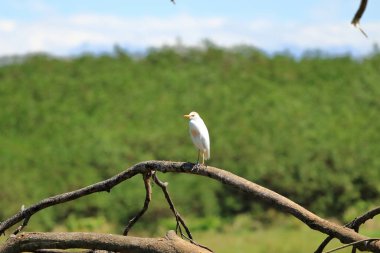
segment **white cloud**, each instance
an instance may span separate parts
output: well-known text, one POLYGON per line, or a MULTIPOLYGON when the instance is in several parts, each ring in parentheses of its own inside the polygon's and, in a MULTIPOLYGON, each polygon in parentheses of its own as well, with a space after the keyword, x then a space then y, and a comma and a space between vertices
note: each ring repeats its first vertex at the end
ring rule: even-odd
POLYGON ((15 28, 15 23, 11 21, 7 20, 0 20, 0 32, 10 32, 14 30, 15 28))
POLYGON ((257 46, 272 50, 281 50, 283 46, 293 47, 301 49, 321 49, 331 51, 331 49, 336 50, 340 47, 343 49, 351 49, 358 53, 364 54, 372 50, 373 44, 380 42, 380 30, 378 29, 380 22, 365 24, 364 28, 371 38, 366 39, 361 33, 348 22, 337 22, 309 23, 307 24, 291 22, 281 22, 263 21, 251 21, 250 28, 253 34, 255 34, 258 39, 257 46))
POLYGON ((151 17, 128 18, 106 15, 82 14, 67 17, 57 16, 49 16, 49 20, 38 20, 31 22, 27 22, 7 20, 0 20, 0 55, 19 54, 38 51, 43 51, 60 55, 68 55, 84 45, 107 49, 112 48, 113 44, 127 45, 133 48, 143 48, 151 46, 159 46, 165 44, 175 44, 179 37, 185 45, 195 45, 206 38, 211 40, 219 45, 228 46, 244 43, 253 45, 268 51, 282 50, 287 47, 300 49, 317 48, 328 50, 332 48, 351 48, 358 52, 365 53, 371 50, 373 43, 380 41, 380 22, 363 24, 364 28, 369 35, 371 39, 365 39, 360 32, 347 23, 332 22, 328 23, 313 23, 305 24, 293 22, 283 22, 261 19, 246 21, 235 21, 220 17, 195 17, 184 14, 165 18, 151 17))

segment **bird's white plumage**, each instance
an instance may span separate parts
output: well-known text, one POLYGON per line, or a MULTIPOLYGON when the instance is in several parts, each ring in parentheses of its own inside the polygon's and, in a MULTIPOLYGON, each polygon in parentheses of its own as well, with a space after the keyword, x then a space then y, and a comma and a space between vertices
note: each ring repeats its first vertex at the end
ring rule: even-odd
MULTIPOLYGON (((197 112, 192 112, 188 115, 185 115, 185 117, 190 119, 189 124, 189 132, 193 143, 202 155, 203 160, 208 160, 210 157, 210 142, 208 130, 204 122, 197 112)), ((204 161, 201 162, 204 163, 204 161)))

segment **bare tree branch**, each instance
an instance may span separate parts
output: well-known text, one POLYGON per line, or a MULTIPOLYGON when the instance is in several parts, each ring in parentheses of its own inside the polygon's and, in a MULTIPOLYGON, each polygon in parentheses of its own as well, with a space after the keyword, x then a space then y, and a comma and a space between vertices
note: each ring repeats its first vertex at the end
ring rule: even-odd
MULTIPOLYGON (((354 219, 348 226, 349 227, 353 229, 354 229, 355 232, 359 232, 360 226, 366 222, 368 220, 373 218, 377 215, 380 214, 380 206, 369 211, 361 216, 354 219)), ((352 251, 352 253, 356 253, 356 248, 357 247, 353 246, 352 251)))
POLYGON ((361 0, 361 1, 360 5, 351 22, 352 25, 356 27, 361 31, 364 36, 368 38, 368 36, 361 27, 360 24, 360 20, 364 12, 365 12, 368 0, 361 0))
POLYGON ((213 252, 211 249, 194 241, 191 233, 185 222, 176 209, 167 189, 168 183, 160 181, 155 172, 153 172, 153 176, 152 176, 154 181, 162 190, 169 205, 169 206, 173 213, 175 217, 176 221, 176 233, 180 232, 181 237, 187 239, 192 243, 211 252, 213 252), (187 236, 184 235, 182 231, 181 226, 184 227, 185 230, 187 234, 187 236))
MULTIPOLYGON (((34 214, 43 209, 59 204, 74 200, 79 198, 85 196, 98 192, 104 191, 109 192, 113 187, 126 180, 140 173, 144 173, 149 170, 146 169, 144 163, 133 166, 133 169, 127 170, 111 178, 95 184, 73 191, 47 198, 17 213, 13 216, 6 220, 0 223, 0 234, 4 233, 6 229, 25 219, 30 218, 34 214)), ((16 230, 15 233, 16 234, 21 230, 16 230)))
POLYGON ((380 238, 370 238, 372 239, 367 239, 359 241, 354 242, 340 246, 341 247, 334 248, 334 249, 323 252, 324 253, 331 253, 348 247, 353 246, 359 243, 366 242, 375 241, 380 240, 380 238))
MULTIPOLYGON (((198 166, 197 169, 193 169, 196 164, 184 162, 158 161, 146 161, 133 166, 121 173, 109 179, 78 190, 48 198, 18 213, 0 224, 0 234, 13 225, 41 210, 50 206, 76 199, 96 192, 104 191, 108 191, 116 185, 138 174, 143 174, 149 171, 159 171, 164 173, 169 172, 194 174, 211 178, 216 180, 226 185, 233 187, 250 195, 252 199, 264 201, 281 211, 292 215, 313 229, 334 237, 338 239, 343 243, 350 243, 370 239, 350 229, 325 220, 285 197, 277 193, 224 170, 209 166, 198 166)), ((357 247, 361 250, 380 252, 380 242, 376 241, 358 243, 357 247)))
POLYGON ((380 214, 380 207, 377 207, 373 209, 360 216, 356 218, 351 222, 348 225, 347 223, 347 227, 352 228, 358 228, 367 221, 374 218, 375 216, 380 214))
MULTIPOLYGON (((377 215, 380 214, 380 207, 377 207, 373 209, 360 216, 355 218, 354 220, 344 225, 348 228, 354 229, 355 233, 359 231, 359 227, 363 224, 368 220, 373 218, 377 215)), ((322 253, 324 249, 327 245, 334 237, 330 236, 328 236, 320 245, 315 252, 316 253, 322 253)), ((352 251, 353 253, 356 252, 356 247, 354 246, 352 251)))
MULTIPOLYGON (((100 250, 96 250, 90 249, 92 250, 87 249, 83 249, 81 250, 75 249, 71 252, 67 250, 63 249, 38 249, 40 250, 35 250, 34 253, 99 253, 102 251, 100 250)), ((105 251, 101 252, 104 253, 104 252, 105 251)))
POLYGON ((360 20, 366 9, 366 8, 368 1, 369 0, 361 0, 360 5, 351 22, 352 24, 356 26, 360 21, 360 20))
POLYGON ((156 174, 157 173, 153 173, 153 179, 156 184, 161 188, 168 203, 170 208, 172 211, 175 217, 177 223, 176 228, 176 233, 179 231, 182 238, 185 235, 183 234, 180 226, 182 225, 184 228, 186 232, 189 239, 193 239, 192 235, 189 229, 182 218, 179 213, 176 209, 167 189, 167 185, 169 184, 163 182, 159 180, 156 174))
POLYGON ((132 227, 137 221, 146 211, 148 208, 149 204, 151 200, 152 191, 150 181, 151 175, 152 177, 152 171, 151 173, 150 171, 144 174, 143 173, 143 178, 146 191, 146 196, 143 208, 141 209, 139 213, 135 214, 137 215, 131 219, 128 223, 124 230, 123 235, 127 235, 129 231, 132 227))
POLYGON ((26 216, 22 223, 13 233, 13 235, 15 235, 22 231, 23 228, 26 227, 28 223, 31 216, 26 216))
POLYGON ((208 251, 179 238, 174 231, 169 231, 164 238, 144 238, 116 235, 92 233, 80 233, 76 232, 72 233, 22 233, 7 240, 4 244, 0 246, 0 253, 8 253, 33 252, 42 249, 80 249, 105 250, 114 252, 137 253, 179 253, 177 252, 192 253, 196 252, 203 253, 209 253, 208 251))

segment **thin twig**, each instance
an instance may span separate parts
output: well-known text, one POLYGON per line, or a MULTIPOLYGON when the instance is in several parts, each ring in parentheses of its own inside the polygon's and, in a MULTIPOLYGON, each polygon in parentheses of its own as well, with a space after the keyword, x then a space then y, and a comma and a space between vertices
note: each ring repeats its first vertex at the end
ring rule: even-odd
POLYGON ((123 235, 126 236, 131 228, 146 211, 148 209, 150 201, 151 201, 152 190, 151 188, 150 179, 152 175, 152 171, 151 173, 150 171, 144 174, 143 175, 143 179, 145 187, 146 193, 146 195, 143 208, 129 221, 124 230, 123 235))
POLYGON ((179 213, 176 209, 167 189, 168 182, 163 182, 158 178, 156 173, 154 171, 152 177, 155 183, 161 188, 170 207, 176 219, 176 233, 179 231, 182 238, 184 238, 188 240, 193 244, 200 247, 205 249, 211 252, 213 252, 212 250, 207 247, 196 242, 194 240, 189 229, 182 218, 179 213), (181 225, 186 230, 187 236, 182 232, 181 225))
POLYGON ((26 216, 22 223, 12 234, 15 235, 22 231, 23 228, 26 227, 29 221, 31 216, 26 216))
POLYGON ((358 228, 367 221, 374 218, 375 216, 380 214, 380 206, 375 208, 374 208, 360 216, 356 218, 352 221, 346 225, 347 227, 352 228, 358 228))
POLYGON ((177 223, 176 230, 179 229, 182 237, 183 235, 180 225, 184 226, 182 227, 186 230, 187 236, 191 239, 193 239, 192 235, 189 229, 182 218, 179 213, 176 209, 172 200, 168 192, 167 187, 168 184, 165 181, 165 183, 159 180, 156 174, 154 172, 152 176, 154 181, 162 190, 169 205, 169 206, 173 213, 176 219, 177 223))
POLYGON ((206 246, 200 244, 194 241, 194 240, 187 237, 185 237, 187 236, 183 234, 182 237, 186 239, 193 244, 197 246, 207 250, 211 252, 215 252, 206 246))
POLYGON ((344 248, 359 244, 360 243, 366 242, 367 243, 373 241, 375 241, 380 240, 380 238, 369 238, 371 239, 366 239, 350 243, 344 245, 333 249, 328 251, 322 252, 325 253, 329 253, 337 251, 341 249, 345 249, 344 248))
MULTIPOLYGON (((351 252, 352 253, 356 253, 356 249, 357 249, 355 245, 353 245, 351 252)), ((355 226, 354 231, 358 233, 359 231, 359 227, 360 226, 356 227, 355 226)))
POLYGON ((334 237, 330 235, 326 237, 322 242, 314 253, 322 253, 324 249, 334 237))

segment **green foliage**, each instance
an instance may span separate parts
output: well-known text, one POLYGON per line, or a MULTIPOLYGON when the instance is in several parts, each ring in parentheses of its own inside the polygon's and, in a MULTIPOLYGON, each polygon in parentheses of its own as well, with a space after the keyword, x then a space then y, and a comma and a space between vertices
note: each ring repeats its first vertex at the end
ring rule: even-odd
MULTIPOLYGON (((149 50, 146 55, 137 57, 116 47, 113 55, 84 55, 73 58, 61 59, 42 54, 26 56, 21 62, 0 66, 0 207, 0 221, 19 210, 22 204, 28 206, 45 197, 76 189, 107 178, 138 162, 151 159, 196 161, 196 152, 188 136, 187 123, 181 116, 193 110, 198 111, 205 120, 211 135, 211 165, 225 169, 277 191, 321 215, 339 217, 352 217, 352 208, 379 201, 380 155, 380 121, 378 115, 380 108, 380 53, 375 50, 371 56, 358 60, 349 56, 329 57, 317 52, 308 52, 298 60, 286 53, 269 56, 255 48, 243 46, 224 50, 207 41, 203 48, 167 47, 149 50)), ((164 175, 164 179, 169 181, 173 199, 184 216, 201 217, 200 228, 217 227, 221 221, 214 222, 216 216, 226 219, 239 214, 251 214, 261 218, 266 207, 233 190, 207 179, 186 175, 164 175)), ((53 224, 70 224, 68 230, 78 227, 99 228, 103 221, 94 217, 101 217, 113 224, 124 225, 142 205, 145 193, 141 178, 134 178, 112 190, 110 194, 102 193, 52 208, 35 221, 31 220, 30 226, 43 225, 45 229, 52 229, 53 224), (85 224, 74 225, 73 220, 85 218, 85 224)), ((153 202, 145 219, 153 222, 171 215, 158 188, 154 188, 153 202)))
POLYGON ((95 231, 104 230, 104 227, 107 227, 107 221, 104 216, 95 217, 91 217, 81 218, 77 217, 73 214, 71 214, 67 217, 66 226, 68 230, 69 231, 76 232, 81 231, 85 231, 83 232, 90 231, 95 231))

